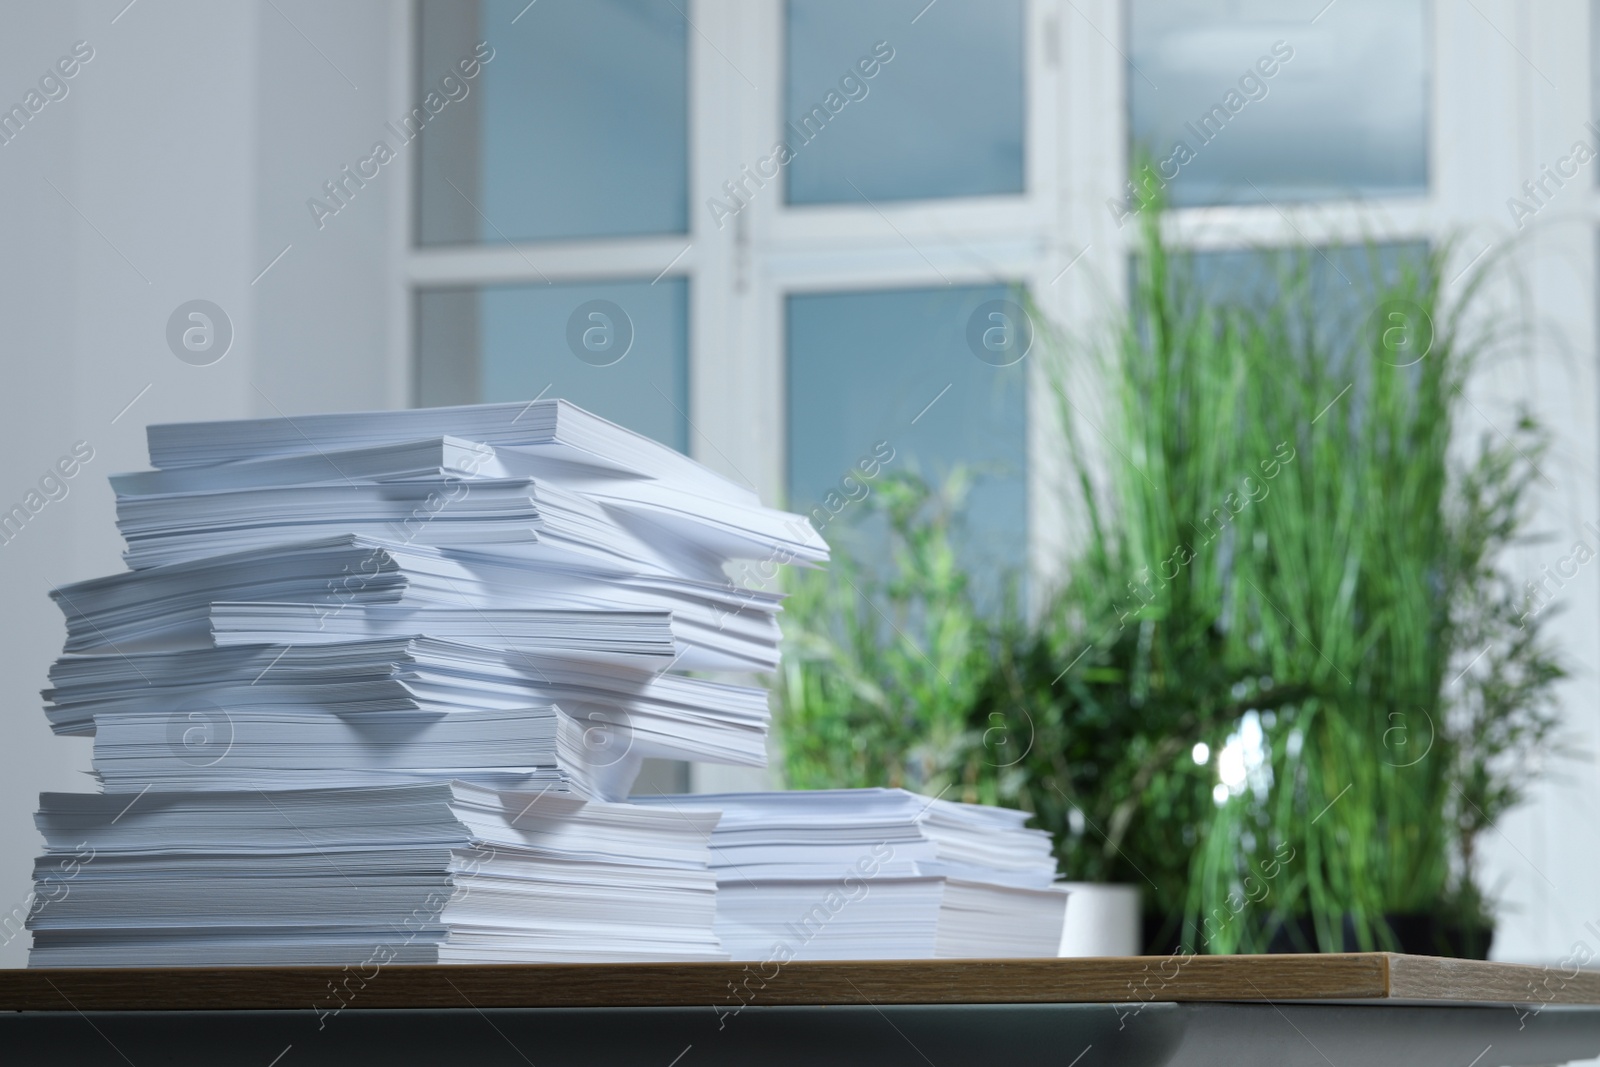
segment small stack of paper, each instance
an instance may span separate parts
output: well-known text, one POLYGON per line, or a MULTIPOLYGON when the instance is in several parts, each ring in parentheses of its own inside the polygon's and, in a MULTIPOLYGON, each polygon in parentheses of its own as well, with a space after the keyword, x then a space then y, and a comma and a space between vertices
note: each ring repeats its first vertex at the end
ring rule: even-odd
POLYGON ((763 507, 754 495, 674 452, 558 400, 526 404, 151 427, 152 471, 113 477, 130 571, 55 589, 69 635, 44 696, 57 733, 92 736, 100 795, 45 794, 38 818, 48 849, 36 872, 42 900, 32 919, 35 964, 358 963, 373 958, 455 961, 690 959, 723 956, 713 932, 715 881, 706 864, 715 813, 688 815, 623 804, 644 756, 763 766, 769 714, 766 689, 686 672, 767 670, 778 664, 777 593, 731 581, 725 570, 734 560, 762 560, 761 586, 786 562, 823 561, 828 549, 806 520, 763 507))
POLYGON ((711 840, 711 863, 718 881, 717 934, 734 959, 755 960, 1055 956, 1065 915, 1066 891, 1054 885, 1057 874, 1048 833, 1025 828, 1028 813, 923 797, 893 788, 639 798, 641 803, 668 806, 677 811, 720 810, 723 815, 711 840))

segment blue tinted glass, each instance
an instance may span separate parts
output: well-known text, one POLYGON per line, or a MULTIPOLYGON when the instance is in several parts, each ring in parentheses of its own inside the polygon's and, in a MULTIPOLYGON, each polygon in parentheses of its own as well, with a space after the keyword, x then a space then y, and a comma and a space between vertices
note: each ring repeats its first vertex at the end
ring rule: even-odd
POLYGON ((1190 271, 1202 298, 1214 305, 1235 304, 1261 312, 1280 301, 1286 285, 1304 285, 1316 312, 1310 327, 1313 343, 1330 373, 1342 373, 1360 348, 1370 343, 1367 320, 1374 305, 1374 293, 1383 287, 1426 274, 1429 250, 1427 243, 1406 242, 1362 246, 1346 245, 1294 250, 1237 250, 1193 253, 1183 256, 1176 269, 1190 271))
MULTIPOLYGON (((1591 120, 1600 121, 1600 0, 1591 0, 1589 13, 1590 45, 1589 50, 1590 62, 1590 112, 1591 120)), ((1600 183, 1600 168, 1596 168, 1596 181, 1600 183)))
POLYGON ((1128 18, 1130 131, 1134 149, 1147 151, 1172 203, 1183 205, 1424 194, 1428 183, 1429 34, 1424 0, 1167 0, 1130 0, 1128 18))
MULTIPOLYGON (((1012 356, 980 358, 974 352, 1013 324, 1015 293, 1001 286, 794 295, 788 298, 788 477, 791 509, 805 513, 845 494, 840 483, 867 457, 893 450, 886 472, 915 470, 935 482, 960 464, 980 475, 961 517, 960 547, 964 563, 991 589, 999 576, 1023 572, 1027 544, 1025 383, 1028 359, 1005 365, 1012 356)), ((824 517, 823 536, 833 539, 848 535, 847 504, 840 507, 837 520, 824 517)))
POLYGON ((1184 257, 1209 300, 1263 308, 1278 299, 1281 271, 1293 268, 1286 256, 1301 260, 1319 312, 1327 315, 1330 321, 1358 313, 1376 286, 1394 283, 1404 270, 1422 271, 1429 247, 1421 242, 1375 244, 1371 246, 1339 245, 1289 251, 1268 249, 1232 250, 1189 253, 1184 257))
POLYGON ((418 401, 423 406, 560 397, 643 434, 687 452, 687 281, 665 279, 653 284, 640 281, 422 291, 418 297, 418 401))
POLYGON ((687 26, 676 0, 428 0, 421 8, 418 102, 433 90, 447 101, 420 138, 419 231, 422 244, 592 237, 685 232, 687 228, 687 26), (492 51, 459 101, 450 101, 440 80, 472 56, 480 41, 492 51))
POLYGON ((794 156, 786 168, 788 202, 797 204, 912 199, 1020 193, 1024 190, 1023 0, 828 0, 790 0, 787 6, 785 127, 781 137, 794 156))

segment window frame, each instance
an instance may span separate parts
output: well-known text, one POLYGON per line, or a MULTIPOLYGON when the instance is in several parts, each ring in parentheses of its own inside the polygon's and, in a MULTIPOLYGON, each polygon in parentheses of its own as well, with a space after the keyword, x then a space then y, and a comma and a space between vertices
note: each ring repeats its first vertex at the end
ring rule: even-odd
MULTIPOLYGON (((1021 194, 857 205, 787 205, 780 177, 723 227, 716 226, 705 203, 744 164, 767 153, 783 125, 784 0, 689 0, 689 231, 687 235, 521 242, 505 245, 420 246, 415 242, 415 161, 406 170, 392 215, 399 307, 392 321, 398 404, 415 404, 415 298, 423 288, 687 276, 690 290, 689 341, 690 452, 696 459, 756 487, 766 499, 783 500, 786 440, 784 390, 784 307, 790 293, 997 282, 1047 289, 1059 251, 1052 237, 1060 228, 1059 0, 1025 0, 1025 189, 1021 194), (761 74, 751 87, 740 67, 761 74)), ((411 2, 396 21, 394 97, 398 102, 410 96, 418 53, 416 4, 411 2)), ((1030 371, 1029 429, 1041 424, 1036 408, 1038 374, 1030 371)), ((1030 461, 1030 533, 1037 494, 1030 461)), ((1042 442, 1029 438, 1030 458, 1042 442)))
MULTIPOLYGON (((690 233, 686 240, 603 241, 474 249, 416 249, 412 239, 410 166, 397 173, 389 227, 390 357, 386 399, 397 408, 413 402, 413 290, 423 285, 538 280, 532 266, 559 280, 667 274, 690 276, 690 438, 694 457, 737 478, 724 457, 734 455, 766 499, 782 499, 783 305, 787 292, 942 280, 870 211, 805 206, 792 217, 769 218, 777 197, 759 201, 721 233, 709 224, 704 202, 743 163, 765 153, 781 120, 777 81, 764 104, 720 56, 760 57, 765 71, 781 53, 781 0, 681 0, 690 19, 690 233), (870 223, 884 234, 862 236, 870 223)), ((1430 0, 1429 189, 1422 198, 1178 209, 1165 222, 1174 247, 1210 250, 1369 238, 1438 243, 1457 235, 1456 271, 1511 234, 1504 202, 1544 163, 1561 156, 1591 118, 1590 0, 1549 0, 1531 6, 1496 0, 1466 6, 1430 0)), ((1023 209, 988 198, 965 204, 897 204, 884 212, 952 279, 1025 281, 1048 316, 1079 338, 1104 323, 1107 310, 1125 306, 1131 226, 1118 230, 1104 204, 1126 181, 1125 0, 1028 0, 1028 189, 1023 209)), ((1546 344, 1473 385, 1474 401, 1491 419, 1507 416, 1503 394, 1527 395, 1557 440, 1543 468, 1562 488, 1541 497, 1535 525, 1566 534, 1600 511, 1600 365, 1596 361, 1600 191, 1592 179, 1565 191, 1525 247, 1546 250, 1525 269, 1532 311, 1568 345, 1546 344)), ((1600 809, 1600 778, 1577 774, 1569 784, 1545 783, 1505 827, 1561 885, 1600 885, 1600 853, 1569 847, 1600 809)), ((1049 584, 1074 513, 1052 489, 1065 483, 1040 366, 1030 371, 1028 500, 1032 575, 1049 584)), ((1490 841, 1494 869, 1518 876, 1517 911, 1504 915, 1496 953, 1524 959, 1566 943, 1582 917, 1578 898, 1529 873, 1490 841)), ((1587 664, 1600 644, 1600 573, 1585 571, 1554 636, 1573 663, 1587 664)), ((391 8, 389 112, 404 112, 414 92, 415 11, 407 2, 391 8)), ((1575 676, 1562 690, 1569 723, 1582 736, 1593 736, 1594 678, 1575 676)), ((742 788, 757 784, 743 769, 696 767, 696 788, 742 788)), ((1531 577, 1551 558, 1546 544, 1519 552, 1513 566, 1531 577)))
MULTIPOLYGON (((679 235, 420 247, 415 242, 415 159, 403 170, 392 209, 394 279, 392 402, 415 404, 415 292, 430 287, 675 277, 689 278, 688 435, 691 456, 781 502, 786 498, 785 305, 795 293, 991 283, 1025 284, 1043 313, 1076 338, 1104 327, 1107 309, 1124 305, 1135 228, 1117 225, 1105 202, 1127 181, 1127 0, 1025 0, 1025 188, 1022 194, 854 205, 787 205, 779 176, 719 228, 705 205, 740 168, 767 153, 784 125, 784 0, 681 0, 689 22, 689 232, 679 235)), ((1471 200, 1492 182, 1475 171, 1461 133, 1494 90, 1473 79, 1468 48, 1440 49, 1448 28, 1504 45, 1503 31, 1433 0, 1429 5, 1428 190, 1424 196, 1179 208, 1163 220, 1166 235, 1176 249, 1219 250, 1370 239, 1437 243, 1484 220, 1471 200)), ((1028 403, 1027 538, 1030 578, 1048 587, 1072 534, 1063 457, 1043 360, 1031 360, 1028 403)), ((392 96, 399 111, 414 92, 417 15, 415 2, 401 5, 394 23, 392 96)), ((1536 13, 1514 28, 1552 46, 1575 35, 1570 20, 1584 0, 1560 0, 1568 12, 1536 13)), ((1586 189, 1571 198, 1589 217, 1600 219, 1600 190, 1586 189)))

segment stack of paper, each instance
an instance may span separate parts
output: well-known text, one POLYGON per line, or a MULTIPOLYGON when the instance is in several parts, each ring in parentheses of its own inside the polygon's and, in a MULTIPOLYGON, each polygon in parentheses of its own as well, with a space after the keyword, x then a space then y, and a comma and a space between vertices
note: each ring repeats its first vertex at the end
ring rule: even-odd
POLYGON ((67 656, 52 673, 50 719, 59 733, 98 734, 96 765, 108 788, 325 786, 328 766, 342 760, 351 784, 463 775, 499 786, 549 783, 618 800, 643 756, 762 765, 768 716, 765 690, 688 676, 690 670, 766 671, 778 662, 777 593, 746 589, 724 576, 724 565, 743 557, 816 562, 827 548, 805 520, 763 507, 754 495, 668 449, 554 399, 536 403, 151 427, 153 471, 113 476, 131 571, 55 590, 68 624, 67 656), (164 755, 153 716, 183 712, 196 699, 220 707, 237 737, 228 761, 196 772, 186 752, 164 755), (558 752, 560 713, 577 721, 607 774, 591 775, 558 752), (504 751, 493 752, 495 724, 514 722, 518 710, 529 720, 503 732, 504 751), (304 726, 318 712, 338 720, 304 726))
POLYGON ((763 507, 753 494, 675 452, 560 401, 151 427, 152 471, 113 476, 129 571, 55 589, 68 628, 65 654, 51 669, 46 714, 57 733, 93 736, 98 794, 45 794, 37 819, 47 847, 36 868, 33 965, 334 964, 711 959, 906 958, 1053 955, 1065 910, 1047 835, 1024 827, 1025 815, 883 790, 626 798, 644 756, 762 766, 768 725, 767 691, 700 672, 754 673, 778 666, 778 565, 822 563, 828 548, 804 519, 763 507), (753 582, 727 576, 738 561, 754 567, 753 582))
MULTIPOLYGON (((115 746, 130 735, 115 729, 141 716, 163 716, 179 730, 198 708, 245 737, 295 711, 338 719, 352 738, 389 729, 409 737, 427 720, 437 720, 441 731, 454 729, 447 720, 512 723, 519 714, 531 722, 506 735, 502 760, 518 758, 529 729, 555 741, 557 707, 589 733, 590 761, 636 769, 643 754, 760 765, 768 714, 764 690, 624 666, 529 655, 425 638, 388 638, 376 640, 62 657, 52 668, 46 712, 58 734, 95 734, 97 763, 113 763, 120 755, 115 746)), ((191 754, 177 744, 151 749, 144 779, 115 777, 101 765, 109 791, 137 790, 165 773, 187 774, 191 754)), ((305 766, 316 770, 328 765, 306 735, 281 727, 272 739, 280 766, 289 771, 296 757, 316 761, 305 766)), ((215 773, 235 777, 235 787, 267 786, 251 777, 252 763, 242 752, 215 773)), ((583 768, 551 758, 543 761, 557 782, 583 768)), ((631 783, 631 775, 598 795, 619 799, 631 783)))
POLYGON ((827 547, 803 519, 764 508, 754 495, 668 449, 557 400, 531 404, 152 427, 152 471, 113 477, 130 571, 56 589, 69 637, 44 696, 56 732, 92 736, 101 795, 45 795, 38 820, 48 845, 37 878, 51 905, 34 914, 35 964, 359 962, 390 948, 398 960, 693 959, 719 955, 706 847, 716 814, 681 815, 622 803, 645 756, 762 766, 769 715, 765 689, 686 673, 770 670, 778 659, 777 593, 731 581, 725 570, 735 560, 761 561, 766 585, 781 562, 825 560, 827 547), (57 901, 50 884, 70 861, 73 885, 57 901), (414 917, 418 928, 397 948, 393 933, 414 917))
POLYGON ((523 651, 605 654, 608 641, 584 642, 576 632, 550 636, 553 620, 575 611, 587 612, 593 626, 619 627, 638 614, 669 615, 674 649, 668 661, 678 670, 756 671, 773 669, 778 660, 780 596, 766 589, 645 575, 603 575, 578 567, 539 567, 479 553, 430 549, 349 534, 128 572, 60 587, 52 593, 67 620, 69 653, 188 648, 244 643, 257 633, 275 643, 308 643, 359 637, 422 634, 523 651))
POLYGON ((472 542, 506 545, 551 543, 591 555, 659 550, 675 565, 702 564, 715 557, 819 562, 827 557, 826 545, 804 518, 762 506, 753 491, 730 482, 679 454, 557 399, 526 405, 512 404, 150 427, 151 462, 164 470, 115 477, 120 519, 130 521, 140 540, 207 543, 207 538, 226 537, 244 544, 271 543, 262 527, 366 526, 406 531, 425 544, 459 544, 449 525, 456 521, 483 531, 459 534, 472 542), (185 513, 202 521, 205 536, 191 537, 180 519, 185 513), (534 428, 543 418, 556 428, 553 434, 534 428), (425 528, 442 519, 444 532, 425 532, 425 528))
POLYGON ((32 919, 34 966, 305 964, 381 965, 390 962, 585 961, 726 958, 712 933, 716 882, 706 867, 707 839, 716 817, 538 794, 499 793, 457 782, 389 788, 287 792, 151 793, 138 798, 87 794, 45 794, 38 822, 48 850, 37 866, 40 883, 61 887, 32 919))
POLYGON ((948 957, 1055 956, 1065 913, 1066 891, 1054 885, 1056 873, 1049 834, 1025 828, 1027 813, 920 797, 899 789, 865 789, 804 792, 701 795, 639 799, 683 813, 718 809, 723 815, 711 840, 712 866, 718 881, 717 934, 735 959, 785 962, 789 959, 894 959, 948 957))

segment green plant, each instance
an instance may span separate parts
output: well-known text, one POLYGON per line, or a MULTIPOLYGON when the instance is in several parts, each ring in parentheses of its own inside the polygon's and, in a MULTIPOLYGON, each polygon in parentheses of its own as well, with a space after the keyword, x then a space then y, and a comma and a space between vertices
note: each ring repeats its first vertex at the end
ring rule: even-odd
POLYGON ((888 560, 865 563, 837 546, 828 570, 793 575, 785 612, 786 648, 778 686, 781 710, 777 723, 786 779, 794 788, 901 786, 933 795, 964 778, 975 747, 968 719, 976 688, 984 678, 988 628, 976 605, 968 576, 958 565, 949 529, 966 491, 967 475, 957 471, 938 492, 914 474, 896 474, 879 480, 858 515, 887 525, 888 560))
POLYGON ((1193 259, 1167 250, 1156 203, 1143 212, 1131 307, 1106 345, 1070 345, 1035 312, 1046 339, 1079 524, 1064 581, 1028 615, 979 611, 950 545, 950 523, 965 483, 942 495, 912 478, 885 485, 874 506, 887 516, 893 557, 886 572, 838 556, 830 574, 809 576, 796 585, 779 723, 791 785, 897 785, 1030 809, 1053 834, 1070 877, 1144 884, 1157 940, 1211 953, 1261 949, 1276 941, 1325 950, 1398 947, 1386 916, 1426 913, 1470 929, 1492 922, 1476 869, 1478 835, 1523 798, 1529 760, 1556 747, 1553 686, 1563 675, 1539 632, 1546 619, 1523 602, 1501 568, 1505 550, 1522 537, 1544 437, 1528 418, 1468 440, 1460 421, 1469 377, 1515 333, 1485 307, 1486 263, 1444 297, 1446 249, 1296 249, 1264 257, 1255 283, 1220 295, 1193 259))
POLYGON ((1208 816, 1198 816, 1183 906, 1185 935, 1212 952, 1264 947, 1285 919, 1310 919, 1315 948, 1395 947, 1385 915, 1439 912, 1469 927, 1486 919, 1473 865, 1475 835, 1521 798, 1520 758, 1549 747, 1555 726, 1549 688, 1561 674, 1498 568, 1502 552, 1519 534, 1543 442, 1536 426, 1522 419, 1506 438, 1484 434, 1470 462, 1451 459, 1468 376, 1507 335, 1477 313, 1485 273, 1480 270, 1448 304, 1440 292, 1448 248, 1388 259, 1370 245, 1338 266, 1321 250, 1302 248, 1267 258, 1264 292, 1217 301, 1188 260, 1168 253, 1155 210, 1144 216, 1132 314, 1102 370, 1113 397, 1095 430, 1112 448, 1111 473, 1097 485, 1084 414, 1064 379, 1057 383, 1090 531, 1060 611, 1070 612, 1132 582, 1133 611, 1118 607, 1120 631, 1100 652, 1114 657, 1130 626, 1150 653, 1129 680, 1131 690, 1189 695, 1191 717, 1158 716, 1172 775, 1195 742, 1235 758, 1208 816), (1245 737, 1260 740, 1248 774, 1237 759, 1245 737))
MULTIPOLYGON (((1190 705, 1177 694, 1134 694, 1127 683, 1138 671, 1106 654, 1095 654, 1054 694, 1050 682, 1061 673, 1061 627, 1030 625, 1009 598, 983 609, 958 564, 951 530, 973 472, 957 471, 937 490, 916 476, 903 475, 883 481, 852 524, 857 535, 882 524, 890 558, 875 564, 857 559, 847 546, 863 537, 841 536, 828 571, 794 575, 786 608, 786 651, 779 681, 778 733, 788 785, 804 788, 898 785, 934 795, 1024 808, 1056 833, 1061 868, 1076 878, 1104 881, 1154 880, 1163 898, 1181 907, 1187 876, 1185 830, 1204 812, 1188 811, 1199 775, 1192 766, 1172 774, 1163 724, 1192 720, 1190 705)), ((1132 635, 1114 648, 1132 661, 1141 655, 1132 635)))

